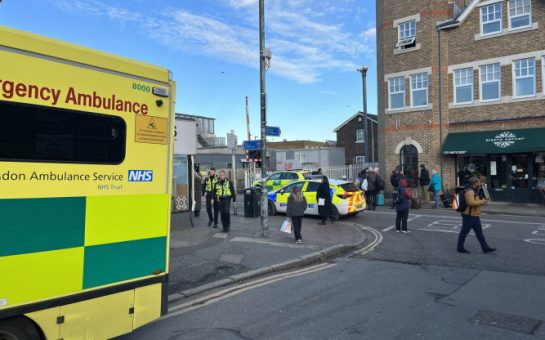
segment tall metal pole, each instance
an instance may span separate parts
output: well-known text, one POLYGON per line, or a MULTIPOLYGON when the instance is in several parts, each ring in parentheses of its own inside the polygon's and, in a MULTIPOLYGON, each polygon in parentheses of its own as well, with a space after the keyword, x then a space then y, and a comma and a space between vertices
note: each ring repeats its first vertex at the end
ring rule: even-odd
POLYGON ((357 71, 361 73, 362 77, 363 89, 363 102, 364 124, 364 146, 365 162, 369 164, 369 149, 368 144, 369 146, 368 129, 367 104, 366 78, 366 74, 368 70, 367 66, 360 68, 357 71))
MULTIPOLYGON (((265 79, 266 65, 265 36, 265 11, 264 0, 259 0, 259 31, 260 53, 260 90, 261 112, 261 143, 262 147, 261 152, 262 161, 261 174, 261 181, 265 180, 267 173, 268 162, 267 162, 266 129, 266 103, 266 77, 265 79)), ((264 181, 262 187, 261 206, 261 217, 262 237, 269 237, 268 222, 268 202, 267 197, 268 195, 266 183, 264 181)))

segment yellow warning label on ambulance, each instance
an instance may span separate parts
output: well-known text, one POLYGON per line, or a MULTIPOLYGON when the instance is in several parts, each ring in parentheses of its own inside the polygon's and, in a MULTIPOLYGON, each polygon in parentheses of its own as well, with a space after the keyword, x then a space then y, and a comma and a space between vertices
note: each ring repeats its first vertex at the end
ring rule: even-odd
POLYGON ((135 141, 139 143, 161 144, 166 145, 168 142, 168 119, 159 117, 140 115, 136 115, 135 134, 135 141))

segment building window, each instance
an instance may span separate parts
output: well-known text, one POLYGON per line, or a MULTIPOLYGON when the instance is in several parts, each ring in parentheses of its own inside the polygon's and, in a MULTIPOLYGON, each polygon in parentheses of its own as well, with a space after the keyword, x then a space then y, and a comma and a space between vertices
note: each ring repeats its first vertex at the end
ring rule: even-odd
POLYGON ((422 74, 411 75, 411 107, 424 107, 428 106, 428 73, 420 73, 422 74))
POLYGON ((390 109, 400 109, 404 108, 405 104, 405 77, 398 77, 389 80, 389 92, 390 90, 389 99, 390 109))
POLYGON ((529 59, 514 60, 514 98, 528 97, 535 96, 535 58, 527 58, 529 59))
POLYGON ((402 49, 406 49, 410 48, 415 47, 416 33, 416 21, 414 20, 401 23, 398 28, 398 42, 395 46, 402 49))
POLYGON ((500 63, 494 64, 484 65, 480 67, 480 100, 483 102, 490 101, 499 100, 501 95, 500 92, 500 63))
POLYGON ((408 181, 408 187, 416 187, 418 184, 418 152, 417 148, 413 145, 406 145, 401 148, 400 153, 400 160, 401 168, 407 177, 408 181))
POLYGON ((465 103, 469 103, 473 102, 473 68, 464 68, 466 69, 454 70, 454 80, 455 90, 454 95, 455 99, 455 103, 460 104, 465 103))
POLYGON ((356 132, 356 143, 364 143, 364 129, 357 129, 356 132))
POLYGON ((498 33, 502 31, 502 3, 495 3, 490 5, 481 7, 481 35, 486 35, 491 34, 498 33))
POLYGON ((295 158, 295 152, 293 151, 286 151, 286 159, 289 160, 294 160, 295 158))
POLYGON ((357 156, 356 155, 355 160, 356 165, 363 165, 365 162, 365 156, 357 156))
POLYGON ((529 27, 531 26, 531 0, 511 0, 508 2, 509 14, 509 29, 515 29, 529 27))

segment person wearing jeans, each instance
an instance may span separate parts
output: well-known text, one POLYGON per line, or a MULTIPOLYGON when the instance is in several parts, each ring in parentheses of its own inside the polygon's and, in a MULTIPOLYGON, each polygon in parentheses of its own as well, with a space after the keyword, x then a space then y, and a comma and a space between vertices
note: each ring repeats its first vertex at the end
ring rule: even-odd
POLYGON ((434 169, 433 171, 432 169, 432 175, 430 183, 430 186, 433 187, 434 207, 432 208, 439 208, 439 196, 442 186, 441 179, 439 173, 439 172, 434 169))
POLYGON ((302 242, 301 227, 302 229, 302 220, 305 211, 307 207, 307 203, 306 199, 302 193, 300 187, 295 186, 293 190, 288 199, 287 208, 286 213, 292 224, 294 232, 295 238, 297 244, 301 244, 302 242))
POLYGON ((411 192, 407 188, 407 180, 403 178, 399 180, 399 189, 398 189, 400 197, 399 201, 396 204, 396 210, 397 214, 396 219, 396 232, 408 233, 408 218, 410 206, 410 200, 412 196, 411 192))

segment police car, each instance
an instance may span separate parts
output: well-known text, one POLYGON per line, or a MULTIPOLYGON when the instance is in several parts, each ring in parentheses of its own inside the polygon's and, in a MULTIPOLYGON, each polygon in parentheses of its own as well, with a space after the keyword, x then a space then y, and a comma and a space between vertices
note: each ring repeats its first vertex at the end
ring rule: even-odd
MULTIPOLYGON (((355 215, 366 209, 366 201, 362 191, 358 189, 354 183, 341 180, 330 179, 330 188, 332 200, 332 218, 337 220, 342 216, 346 216, 355 215)), ((300 180, 292 183, 268 194, 268 207, 269 215, 274 215, 278 213, 285 213, 287 209, 287 204, 288 198, 295 187, 300 187, 305 197, 308 205, 305 214, 310 215, 319 215, 318 210, 318 206, 316 198, 317 190, 320 184, 320 180, 300 180)))
MULTIPOLYGON (((273 173, 267 177, 265 181, 268 191, 273 191, 278 190, 283 187, 295 181, 308 179, 312 175, 309 171, 297 170, 288 170, 284 171, 278 171, 273 173)), ((263 181, 255 181, 253 186, 263 186, 263 181)))

